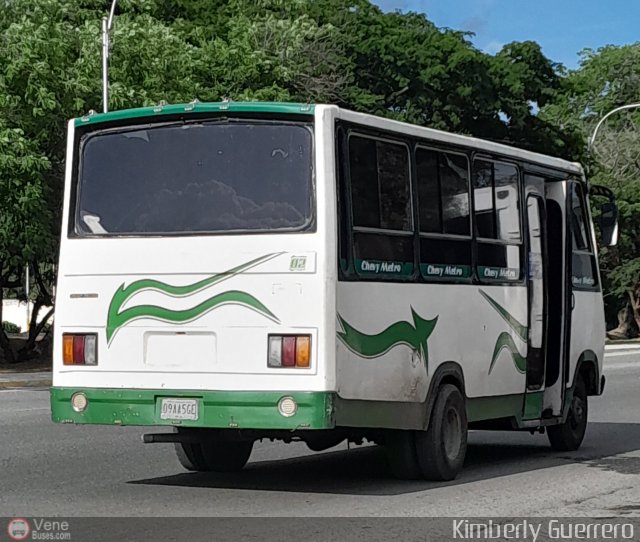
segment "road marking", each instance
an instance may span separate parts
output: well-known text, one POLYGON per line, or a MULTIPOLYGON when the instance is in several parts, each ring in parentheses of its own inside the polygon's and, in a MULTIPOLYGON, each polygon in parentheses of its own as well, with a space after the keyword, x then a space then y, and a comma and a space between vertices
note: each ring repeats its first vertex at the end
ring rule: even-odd
POLYGON ((635 368, 640 370, 640 363, 637 361, 623 362, 619 362, 607 363, 605 359, 603 371, 606 376, 607 371, 614 370, 631 369, 635 368))

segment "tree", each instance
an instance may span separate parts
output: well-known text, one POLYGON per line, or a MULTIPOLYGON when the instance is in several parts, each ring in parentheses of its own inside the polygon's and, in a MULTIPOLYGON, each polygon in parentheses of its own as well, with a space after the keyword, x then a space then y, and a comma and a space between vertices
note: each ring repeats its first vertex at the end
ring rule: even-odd
MULTIPOLYGON (((113 110, 166 102, 216 101, 226 97, 236 100, 269 100, 329 102, 360 111, 382 115, 437 128, 506 141, 557 154, 566 153, 576 145, 556 125, 536 115, 532 103, 544 108, 560 88, 558 68, 543 56, 538 45, 531 42, 509 44, 495 57, 477 51, 463 32, 438 28, 421 13, 384 13, 367 0, 149 0, 120 0, 113 28, 110 67, 110 105, 113 110)), ((6 153, 0 165, 0 273, 0 289, 13 288, 13 295, 24 295, 17 280, 25 266, 30 266, 36 278, 36 307, 48 302, 60 222, 64 168, 66 119, 83 115, 101 106, 100 20, 111 2, 98 5, 93 0, 0 0, 0 137, 4 137, 6 153)), ((34 346, 37 328, 31 327, 26 351, 6 355, 11 360, 27 357, 34 346)), ((8 350, 8 340, 0 331, 0 348, 8 350)))
MULTIPOLYGON (((33 323, 29 331, 29 343, 35 343, 35 339, 45 323, 46 318, 41 326, 37 325, 38 312, 43 305, 52 304, 41 270, 42 263, 50 263, 53 256, 54 243, 50 220, 51 214, 46 204, 46 188, 43 177, 50 168, 50 163, 46 156, 42 155, 34 144, 26 139, 20 128, 8 128, 5 123, 0 122, 0 220, 0 321, 2 321, 2 303, 5 289, 21 290, 23 286, 21 279, 25 266, 29 266, 35 275, 38 283, 33 323)), ((15 352, 11 346, 4 330, 0 327, 0 346, 8 363, 18 361, 20 352, 15 352)))
MULTIPOLYGON (((617 247, 602 250, 600 259, 607 305, 608 322, 614 326, 618 314, 620 321, 614 336, 636 336, 640 327, 640 113, 636 110, 617 114, 608 119, 598 133, 590 160, 590 175, 592 182, 607 186, 615 192, 620 208, 620 239, 617 247)), ((640 44, 619 47, 609 46, 596 50, 583 50, 580 68, 569 73, 563 82, 563 90, 556 99, 541 111, 541 116, 561 128, 580 132, 586 141, 599 119, 616 106, 640 102, 640 44)))
MULTIPOLYGON (((10 344, 4 331, 0 331, 0 346, 6 361, 13 362, 28 358, 35 346, 36 339, 46 320, 38 324, 37 314, 41 307, 53 304, 50 293, 55 277, 52 270, 55 263, 64 172, 66 119, 84 114, 90 108, 100 105, 100 43, 98 37, 99 18, 96 11, 70 1, 40 0, 33 2, 14 0, 5 3, 0 11, 0 302, 9 288, 16 297, 26 298, 21 276, 28 265, 35 283, 30 300, 34 302, 34 313, 26 342, 18 352, 10 344)), ((176 99, 192 87, 181 68, 190 65, 190 46, 183 40, 174 36, 164 25, 142 13, 135 21, 116 32, 123 60, 115 74, 120 78, 113 88, 114 102, 121 107, 152 103, 163 98, 176 99), (156 58, 146 45, 166 52, 157 65, 152 63, 156 58), (173 94, 166 92, 166 88, 174 89, 173 94)))

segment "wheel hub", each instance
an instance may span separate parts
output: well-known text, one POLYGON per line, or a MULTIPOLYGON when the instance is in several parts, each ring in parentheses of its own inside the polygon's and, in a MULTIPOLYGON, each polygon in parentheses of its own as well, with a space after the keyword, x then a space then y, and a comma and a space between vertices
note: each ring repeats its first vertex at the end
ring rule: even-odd
POLYGON ((462 424, 458 412, 453 408, 449 408, 446 412, 443 422, 443 438, 445 453, 448 458, 452 460, 458 456, 461 445, 462 424))

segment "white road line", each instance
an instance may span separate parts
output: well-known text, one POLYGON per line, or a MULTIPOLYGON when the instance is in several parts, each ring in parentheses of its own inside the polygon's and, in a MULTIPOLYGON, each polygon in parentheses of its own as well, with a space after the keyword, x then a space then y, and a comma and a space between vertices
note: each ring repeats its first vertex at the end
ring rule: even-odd
POLYGON ((640 364, 638 361, 624 362, 609 362, 605 361, 603 369, 603 373, 606 375, 608 371, 612 371, 624 369, 631 369, 636 368, 636 369, 640 368, 640 364))

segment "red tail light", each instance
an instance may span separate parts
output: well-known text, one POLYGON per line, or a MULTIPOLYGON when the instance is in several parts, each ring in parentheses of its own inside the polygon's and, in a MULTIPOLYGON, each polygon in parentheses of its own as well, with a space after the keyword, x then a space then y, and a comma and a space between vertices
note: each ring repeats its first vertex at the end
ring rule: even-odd
POLYGON ((268 367, 306 368, 310 367, 311 349, 311 335, 269 335, 268 340, 268 367))
POLYGON ((97 365, 97 334, 94 333, 90 334, 63 334, 63 365, 97 365))
POLYGON ((282 367, 295 367, 295 350, 296 338, 291 336, 287 336, 282 338, 282 367))

